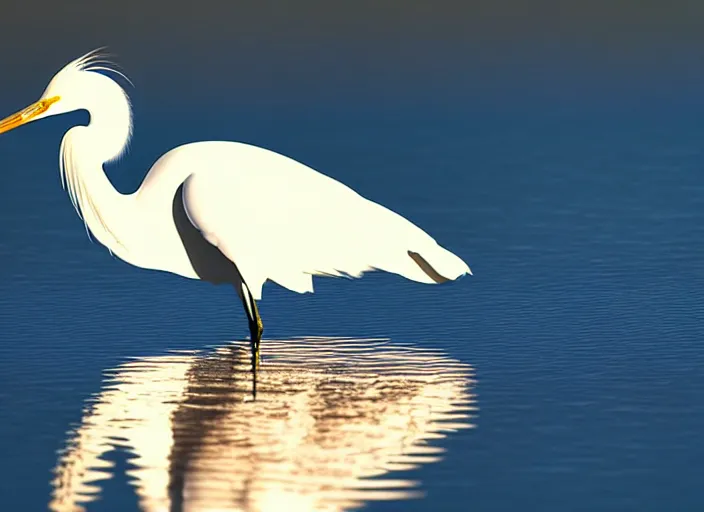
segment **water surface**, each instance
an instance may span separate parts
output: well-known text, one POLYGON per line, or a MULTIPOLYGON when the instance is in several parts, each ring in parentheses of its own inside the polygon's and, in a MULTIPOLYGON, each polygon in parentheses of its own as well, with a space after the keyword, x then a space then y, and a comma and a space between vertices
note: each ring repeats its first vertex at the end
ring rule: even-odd
MULTIPOLYGON (((608 98, 584 97, 562 110, 556 102, 531 103, 522 98, 477 97, 444 109, 415 104, 314 103, 259 109, 236 103, 213 103, 204 115, 194 100, 175 111, 153 107, 136 109, 135 139, 127 159, 107 168, 119 189, 133 191, 157 156, 179 143, 204 138, 245 140, 288 154, 338 179, 409 218, 470 263, 475 275, 447 285, 425 286, 378 272, 355 281, 316 278, 314 295, 297 295, 267 283, 260 309, 265 325, 263 356, 272 362, 284 348, 274 340, 313 338, 389 339, 388 347, 410 345, 475 368, 475 428, 459 430, 429 446, 444 450, 442 460, 387 471, 385 479, 419 483, 413 488, 383 490, 422 492, 423 499, 371 500, 368 487, 350 501, 364 503, 367 510, 448 510, 511 511, 520 506, 543 511, 700 510, 704 504, 700 478, 704 456, 700 425, 704 424, 704 300, 704 157, 701 101, 673 86, 660 99, 622 105, 631 95, 608 98)), ((191 454, 204 472, 220 467, 207 449, 216 434, 241 449, 233 424, 257 436, 257 446, 271 435, 240 400, 246 384, 217 375, 218 357, 191 353, 246 337, 246 321, 234 290, 129 267, 89 240, 59 183, 57 153, 60 136, 80 115, 47 121, 0 137, 0 470, 0 495, 12 510, 44 510, 57 488, 54 471, 94 424, 97 437, 119 427, 92 415, 108 406, 111 388, 132 377, 136 403, 146 395, 137 388, 147 366, 166 371, 170 360, 182 374, 211 375, 226 410, 241 412, 239 423, 226 412, 198 435, 186 400, 202 392, 175 389, 173 405, 156 392, 152 405, 176 411, 156 427, 164 436, 154 463, 140 462, 146 446, 124 434, 83 446, 106 462, 100 484, 74 484, 96 498, 86 504, 87 511, 138 510, 140 469, 155 468, 155 482, 143 495, 168 496, 166 475, 188 475, 184 465, 164 470, 165 453, 191 454), (170 351, 188 350, 175 360, 170 351)), ((329 389, 308 389, 320 376, 308 360, 284 367, 293 395, 272 393, 267 403, 286 406, 303 383, 301 414, 321 413, 321 396, 335 396, 331 406, 353 407, 329 389)), ((222 454, 243 462, 244 473, 224 473, 226 479, 264 475, 253 470, 247 449, 222 454)), ((317 493, 295 493, 302 480, 292 479, 285 490, 306 500, 317 493)), ((266 487, 260 479, 253 496, 264 496, 266 487)), ((149 89, 137 98, 159 96, 149 89)))
POLYGON ((440 460, 443 450, 440 443, 447 434, 470 427, 473 398, 471 393, 470 368, 436 351, 386 343, 382 340, 313 338, 266 342, 272 352, 259 373, 256 402, 253 397, 249 344, 232 343, 207 351, 138 358, 109 371, 103 391, 89 400, 79 426, 68 435, 67 446, 60 454, 53 486, 52 510, 69 511, 101 498, 102 481, 116 476, 117 466, 103 456, 118 449, 130 453, 130 467, 126 472, 142 510, 246 510, 339 511, 357 509, 367 501, 408 499, 421 495, 415 481, 393 478, 393 474, 440 460))

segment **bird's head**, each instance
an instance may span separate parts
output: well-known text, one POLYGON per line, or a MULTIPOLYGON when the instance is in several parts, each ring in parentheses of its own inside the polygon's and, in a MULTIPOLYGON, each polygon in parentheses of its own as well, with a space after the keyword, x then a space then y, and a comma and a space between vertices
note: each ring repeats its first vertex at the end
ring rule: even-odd
POLYGON ((39 100, 10 116, 0 121, 0 134, 11 130, 28 123, 47 117, 84 109, 91 105, 93 99, 107 88, 122 89, 110 78, 94 71, 109 71, 124 76, 107 62, 99 49, 88 54, 71 62, 54 75, 39 100))

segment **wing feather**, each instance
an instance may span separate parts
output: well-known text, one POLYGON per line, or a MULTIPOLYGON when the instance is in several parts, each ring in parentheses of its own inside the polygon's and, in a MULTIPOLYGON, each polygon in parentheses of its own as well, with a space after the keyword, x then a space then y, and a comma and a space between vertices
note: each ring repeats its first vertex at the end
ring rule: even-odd
POLYGON ((469 271, 464 262, 438 245, 429 235, 403 217, 363 197, 341 183, 289 158, 264 149, 237 143, 210 143, 209 162, 226 162, 193 173, 185 182, 183 188, 183 202, 189 219, 204 237, 236 265, 255 298, 260 300, 262 284, 268 279, 298 293, 313 292, 312 275, 355 278, 371 270, 386 270, 419 282, 430 283, 440 282, 421 267, 411 254, 420 254, 435 273, 451 280, 469 271), (445 268, 434 268, 434 261, 442 262, 445 268), (213 156, 214 149, 223 154, 213 156))

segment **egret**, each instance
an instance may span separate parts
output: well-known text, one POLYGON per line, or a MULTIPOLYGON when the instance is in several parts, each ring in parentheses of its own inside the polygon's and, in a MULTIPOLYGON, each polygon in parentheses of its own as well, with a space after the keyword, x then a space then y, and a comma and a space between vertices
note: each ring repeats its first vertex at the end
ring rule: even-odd
POLYGON ((169 151, 156 161, 135 193, 123 195, 112 186, 102 166, 122 156, 132 135, 131 106, 126 92, 115 79, 117 74, 126 78, 99 48, 69 63, 54 75, 38 101, 0 122, 0 134, 41 118, 85 109, 90 117, 89 125, 74 126, 65 133, 60 146, 60 179, 88 233, 117 257, 134 266, 235 287, 248 319, 253 368, 257 368, 263 325, 257 306, 267 279, 297 293, 313 292, 313 276, 358 278, 365 272, 376 270, 390 272, 421 283, 441 283, 472 272, 462 259, 439 245, 432 237, 402 216, 363 197, 345 185, 298 162, 273 151, 238 142, 206 141, 185 144, 169 151))

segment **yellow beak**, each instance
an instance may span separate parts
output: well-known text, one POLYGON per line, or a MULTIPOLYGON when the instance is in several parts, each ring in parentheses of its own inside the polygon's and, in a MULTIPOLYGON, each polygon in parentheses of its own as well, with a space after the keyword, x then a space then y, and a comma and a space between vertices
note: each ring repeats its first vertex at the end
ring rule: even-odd
POLYGON ((57 96, 41 100, 10 116, 0 121, 0 134, 9 131, 29 122, 41 114, 47 111, 49 107, 60 99, 60 97, 57 96))

